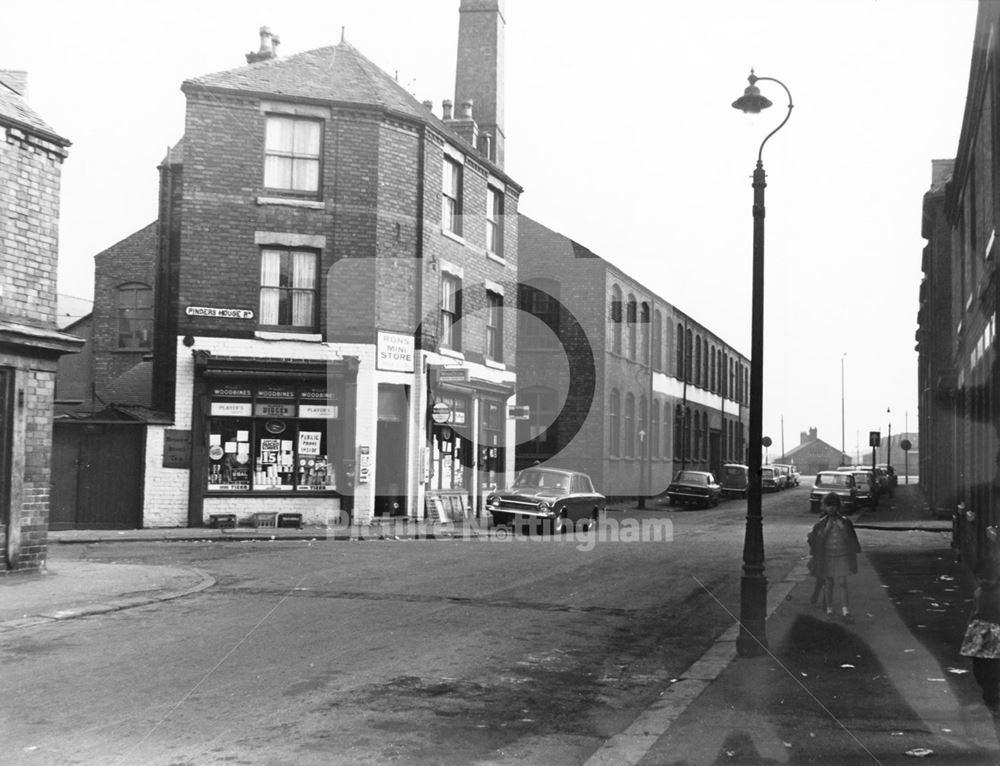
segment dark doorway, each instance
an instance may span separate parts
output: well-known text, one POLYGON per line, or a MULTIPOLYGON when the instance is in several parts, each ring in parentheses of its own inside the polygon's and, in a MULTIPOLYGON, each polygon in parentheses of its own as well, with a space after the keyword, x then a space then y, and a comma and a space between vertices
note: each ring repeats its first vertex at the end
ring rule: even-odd
POLYGON ((146 426, 140 423, 58 422, 54 426, 50 529, 134 529, 142 527, 142 499, 146 426))
POLYGON ((376 517, 407 516, 406 484, 407 480, 407 424, 408 400, 405 386, 381 384, 378 393, 378 414, 375 468, 375 496, 374 512, 376 517))
POLYGON ((711 431, 709 435, 709 467, 713 474, 718 478, 720 473, 722 464, 721 451, 721 431, 711 431))

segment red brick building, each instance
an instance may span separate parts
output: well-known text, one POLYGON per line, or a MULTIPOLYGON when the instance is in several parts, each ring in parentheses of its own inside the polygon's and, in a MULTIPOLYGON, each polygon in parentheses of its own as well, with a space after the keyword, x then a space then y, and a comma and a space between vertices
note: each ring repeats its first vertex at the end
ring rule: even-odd
POLYGON ((58 356, 78 350, 83 341, 57 331, 56 306, 57 251, 61 169, 69 144, 41 119, 25 101, 26 73, 0 70, 0 234, 0 541, 3 547, 1 571, 41 568, 45 564, 50 492, 53 404, 58 356))
POLYGON ((146 502, 146 523, 199 525, 219 513, 296 512, 308 523, 323 523, 346 509, 359 521, 379 515, 477 513, 482 491, 513 468, 507 405, 514 391, 516 344, 512 314, 516 302, 518 186, 502 168, 502 14, 497 2, 462 0, 458 67, 457 114, 446 101, 440 118, 348 43, 279 58, 276 37, 262 29, 260 51, 248 56, 249 65, 188 80, 185 135, 161 165, 153 405, 173 416, 173 432, 189 435, 189 466, 166 465, 162 429, 150 429, 146 487, 160 487, 146 502))

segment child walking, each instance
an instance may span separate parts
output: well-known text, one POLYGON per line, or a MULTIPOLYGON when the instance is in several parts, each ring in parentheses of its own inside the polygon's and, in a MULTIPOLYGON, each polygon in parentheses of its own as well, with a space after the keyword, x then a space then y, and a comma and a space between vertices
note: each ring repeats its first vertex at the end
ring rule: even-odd
POLYGON ((850 612, 847 585, 847 576, 857 572, 857 555, 861 549, 852 521, 843 516, 840 497, 832 491, 824 497, 822 503, 823 516, 809 534, 810 546, 814 558, 816 578, 824 583, 823 594, 825 610, 828 617, 834 617, 834 603, 840 602, 841 617, 845 623, 854 623, 854 618, 850 612))

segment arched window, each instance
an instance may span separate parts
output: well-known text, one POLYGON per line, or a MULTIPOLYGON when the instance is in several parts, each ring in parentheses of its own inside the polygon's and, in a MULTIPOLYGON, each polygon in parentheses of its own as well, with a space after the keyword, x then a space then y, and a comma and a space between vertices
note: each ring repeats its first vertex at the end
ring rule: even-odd
POLYGON ((713 345, 710 350, 710 375, 709 379, 710 383, 709 388, 713 393, 717 390, 716 363, 716 359, 717 353, 716 349, 713 345))
POLYGON ((707 412, 702 412, 702 449, 701 458, 704 460, 708 460, 709 456, 709 425, 707 412))
POLYGON ((660 456, 661 435, 660 430, 660 402, 654 398, 651 405, 650 432, 650 457, 657 460, 660 456))
POLYGON ((622 291, 616 284, 612 288, 612 300, 610 310, 611 333, 612 337, 612 351, 618 354, 622 354, 622 324, 623 318, 622 291))
POLYGON ((628 335, 628 354, 629 358, 635 360, 637 357, 637 338, 638 332, 637 309, 637 303, 635 297, 630 294, 628 298, 627 313, 628 335))
POLYGON ((663 357, 662 314, 658 309, 653 312, 652 335, 651 345, 652 347, 652 365, 654 369, 659 370, 663 369, 663 357))
POLYGON ((620 407, 621 409, 620 395, 617 389, 612 389, 610 393, 609 402, 609 418, 608 422, 609 438, 609 454, 615 456, 619 456, 621 452, 620 419, 620 407))
POLYGON ((673 459, 678 460, 682 457, 683 451, 683 419, 684 415, 682 405, 675 405, 674 416, 674 429, 673 452, 673 459))
POLYGON ((679 380, 683 380, 685 376, 685 362, 684 364, 685 354, 684 329, 682 324, 678 323, 676 327, 676 339, 675 344, 676 366, 675 375, 679 380))
POLYGON ((648 303, 644 301, 640 307, 640 322, 642 329, 642 338, 641 338, 643 362, 648 365, 650 362, 651 342, 652 335, 651 328, 650 307, 648 303))
POLYGON ((684 449, 683 458, 694 457, 693 443, 694 439, 692 424, 692 411, 689 406, 685 413, 684 424, 685 430, 684 449))
POLYGON ((702 345, 700 335, 695 335, 694 345, 695 343, 694 376, 693 383, 699 387, 702 383, 701 375, 702 365, 702 345))
POLYGON ((707 389, 710 387, 709 370, 709 348, 707 339, 702 339, 702 369, 701 374, 702 386, 707 389))
POLYGON ((641 396, 639 402, 639 408, 637 429, 643 432, 643 436, 638 453, 638 457, 645 457, 648 453, 650 434, 650 430, 648 422, 647 401, 646 396, 641 396))
POLYGON ((118 348, 123 349, 147 350, 152 348, 153 326, 153 296, 151 287, 141 283, 127 283, 118 287, 117 302, 118 334, 118 348))
POLYGON ((628 393, 625 400, 624 421, 624 457, 632 457, 635 453, 636 436, 635 415, 635 399, 633 393, 628 393))

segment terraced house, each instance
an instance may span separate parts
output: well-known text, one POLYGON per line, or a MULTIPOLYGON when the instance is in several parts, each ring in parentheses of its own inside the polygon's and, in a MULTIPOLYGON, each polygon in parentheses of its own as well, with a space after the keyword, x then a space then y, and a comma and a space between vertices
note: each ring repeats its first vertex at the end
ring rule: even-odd
POLYGON ((456 101, 444 101, 440 117, 347 42, 284 57, 277 55, 278 38, 264 27, 259 50, 247 56, 247 65, 183 82, 187 105, 184 136, 161 164, 153 365, 153 407, 173 418, 169 428, 151 428, 148 434, 143 525, 201 524, 228 513, 244 517, 271 513, 320 524, 344 510, 358 521, 382 515, 466 514, 476 512, 480 486, 498 482, 513 464, 507 406, 515 385, 516 333, 506 315, 516 300, 518 199, 521 189, 504 171, 501 91, 503 16, 497 3, 462 0, 456 101), (189 466, 165 462, 164 439, 190 439, 189 466))
POLYGON ((61 169, 70 142, 58 134, 30 107, 26 99, 27 73, 0 70, 0 303, 0 541, 3 545, 0 571, 41 568, 45 563, 50 495, 53 405, 58 356, 79 350, 83 342, 56 330, 56 282, 61 169))

